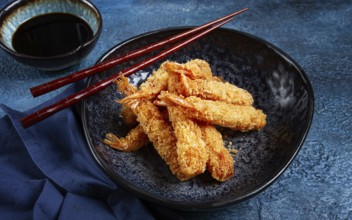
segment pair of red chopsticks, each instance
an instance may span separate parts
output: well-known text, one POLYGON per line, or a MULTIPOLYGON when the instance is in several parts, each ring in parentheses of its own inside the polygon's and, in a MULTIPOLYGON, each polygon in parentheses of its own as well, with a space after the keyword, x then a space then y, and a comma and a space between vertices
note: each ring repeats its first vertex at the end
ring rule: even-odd
POLYGON ((52 105, 49 106, 30 114, 20 120, 24 129, 39 122, 54 114, 59 111, 64 109, 85 98, 102 90, 110 85, 120 77, 125 76, 127 77, 136 72, 160 60, 177 51, 192 42, 200 38, 233 19, 233 17, 249 9, 244 7, 244 9, 230 14, 177 35, 147 46, 129 53, 126 55, 116 58, 77 72, 75 73, 32 88, 30 89, 33 97, 39 96, 59 88, 70 83, 75 82, 89 76, 107 69, 118 64, 145 54, 160 48, 168 44, 176 41, 200 31, 201 32, 161 52, 155 56, 138 63, 133 66, 122 71, 121 72, 91 86, 79 92, 69 96, 52 105))

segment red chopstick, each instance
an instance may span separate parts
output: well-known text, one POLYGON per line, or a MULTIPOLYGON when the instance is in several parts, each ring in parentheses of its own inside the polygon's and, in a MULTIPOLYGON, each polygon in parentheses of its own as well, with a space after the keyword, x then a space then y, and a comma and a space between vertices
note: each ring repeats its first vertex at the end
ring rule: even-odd
POLYGON ((45 119, 59 111, 60 111, 72 105, 89 96, 98 92, 110 85, 120 77, 123 76, 129 76, 134 73, 162 59, 175 52, 194 41, 202 37, 212 31, 228 22, 234 18, 231 17, 191 37, 186 40, 171 47, 161 52, 155 56, 138 63, 133 66, 122 71, 118 74, 112 76, 85 89, 79 92, 69 96, 63 99, 56 103, 30 114, 20 120, 24 128, 31 126, 45 119))
POLYGON ((149 52, 160 48, 168 44, 195 33, 217 23, 233 17, 249 9, 247 8, 242 9, 242 10, 235 12, 213 21, 207 23, 200 26, 166 39, 161 41, 141 48, 131 52, 123 56, 118 57, 96 65, 79 71, 73 74, 65 76, 43 84, 30 88, 33 97, 36 97, 52 91, 70 83, 75 82, 87 77, 96 73, 101 72, 113 66, 126 61, 137 57, 145 54, 149 52))

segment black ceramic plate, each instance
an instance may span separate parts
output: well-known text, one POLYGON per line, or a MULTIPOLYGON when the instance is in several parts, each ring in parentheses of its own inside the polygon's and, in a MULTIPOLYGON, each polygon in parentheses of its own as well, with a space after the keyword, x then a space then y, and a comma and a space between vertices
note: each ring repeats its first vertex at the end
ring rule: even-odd
MULTIPOLYGON (((267 115, 267 126, 259 132, 249 132, 245 133, 235 132, 228 129, 221 129, 226 143, 231 142, 240 151, 234 156, 235 162, 235 176, 226 182, 220 183, 214 180, 206 173, 188 181, 180 182, 171 174, 166 164, 157 154, 151 145, 146 146, 134 153, 124 153, 110 148, 101 142, 106 133, 111 132, 123 137, 131 128, 124 125, 119 116, 121 106, 114 101, 123 96, 116 92, 113 86, 85 100, 83 106, 83 123, 85 134, 92 152, 98 162, 107 173, 119 186, 141 198, 152 202, 177 209, 190 210, 206 210, 231 205, 248 198, 263 190, 268 186, 285 170, 295 157, 303 143, 309 129, 313 116, 314 100, 312 88, 304 71, 289 57, 279 49, 267 42, 256 37, 237 31, 226 29, 220 29, 166 58, 173 61, 182 62, 197 58, 203 59, 209 62, 214 74, 222 77, 227 81, 250 91, 254 95, 255 106, 263 110, 267 115)), ((141 35, 126 41, 108 51, 98 62, 119 56, 140 47, 178 33, 186 28, 177 28, 157 31, 141 35)), ((137 62, 137 59, 90 78, 88 86, 137 62)), ((130 77, 134 83, 139 84, 153 69, 157 69, 163 60, 130 77)))

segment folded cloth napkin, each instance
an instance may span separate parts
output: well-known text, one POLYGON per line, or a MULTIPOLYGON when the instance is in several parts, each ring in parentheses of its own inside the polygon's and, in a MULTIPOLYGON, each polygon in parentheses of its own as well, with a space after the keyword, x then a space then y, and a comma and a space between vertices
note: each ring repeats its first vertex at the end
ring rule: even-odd
POLYGON ((11 109, 4 105, 0 105, 7 115, 0 119, 0 207, 1 219, 86 219, 148 219, 161 218, 176 219, 181 218, 171 210, 151 204, 147 204, 130 194, 121 190, 102 170, 92 156, 84 137, 80 120, 80 110, 79 105, 61 111, 39 123, 26 129, 22 128, 19 119, 31 112, 53 103, 82 88, 82 84, 75 84, 60 95, 42 105, 23 113, 11 109))

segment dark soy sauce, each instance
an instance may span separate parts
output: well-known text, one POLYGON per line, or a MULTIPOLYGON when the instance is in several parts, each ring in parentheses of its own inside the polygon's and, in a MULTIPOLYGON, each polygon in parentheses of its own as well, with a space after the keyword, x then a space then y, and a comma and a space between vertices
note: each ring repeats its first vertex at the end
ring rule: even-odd
POLYGON ((19 27, 15 32, 12 41, 12 45, 17 52, 32 56, 45 57, 53 56, 63 54, 71 51, 90 40, 93 36, 93 32, 89 25, 82 19, 73 15, 65 13, 52 13, 48 14, 37 16, 20 25, 19 27))

